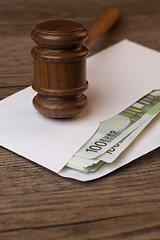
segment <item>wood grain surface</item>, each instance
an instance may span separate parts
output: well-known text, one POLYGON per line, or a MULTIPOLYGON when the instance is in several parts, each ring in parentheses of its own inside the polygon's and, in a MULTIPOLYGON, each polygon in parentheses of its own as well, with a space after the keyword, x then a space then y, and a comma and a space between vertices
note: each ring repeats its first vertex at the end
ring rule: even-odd
MULTIPOLYGON (((91 182, 82 183, 74 180, 63 178, 16 154, 6 149, 0 147, 0 240, 50 240, 54 239, 59 240, 63 239, 80 240, 109 240, 156 240, 160 239, 160 148, 157 149, 147 154, 107 176, 91 182)), ((22 0, 1 0, 0 3, 0 80, 0 100, 30 85, 33 79, 33 64, 30 51, 34 44, 30 36, 31 31, 37 23, 53 19, 65 19, 79 22, 87 28, 89 28, 97 17, 108 7, 115 6, 120 8, 121 16, 120 21, 106 34, 95 42, 90 48, 90 54, 93 54, 125 38, 159 51, 160 49, 160 0, 83 0, 79 1, 73 0, 68 1, 64 0, 32 0, 28 1, 22 0)))
POLYGON ((88 83, 86 80, 86 59, 88 55, 88 49, 82 45, 87 40, 87 30, 79 23, 73 21, 63 20, 53 20, 47 21, 38 24, 32 32, 32 38, 38 45, 32 49, 32 56, 34 60, 34 79, 32 82, 32 87, 38 94, 33 99, 33 105, 38 112, 46 116, 56 118, 66 118, 75 116, 83 111, 87 103, 87 97, 83 93, 88 87, 88 83))

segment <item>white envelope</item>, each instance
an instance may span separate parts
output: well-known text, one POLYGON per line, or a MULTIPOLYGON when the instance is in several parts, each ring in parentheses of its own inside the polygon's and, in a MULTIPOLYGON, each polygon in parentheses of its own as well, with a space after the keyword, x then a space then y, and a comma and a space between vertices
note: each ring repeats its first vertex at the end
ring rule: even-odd
POLYGON ((160 126, 160 120, 159 116, 151 123, 131 146, 122 154, 118 158, 113 164, 105 164, 95 173, 83 173, 64 167, 73 154, 90 138, 97 128, 100 122, 109 118, 115 115, 123 110, 143 96, 154 89, 160 89, 160 53, 154 50, 149 49, 127 40, 124 40, 102 51, 88 59, 87 68, 87 72, 89 84, 89 88, 86 93, 88 100, 88 105, 83 113, 76 117, 71 119, 53 119, 42 116, 32 107, 32 99, 36 93, 29 87, 5 99, 0 102, 0 144, 4 147, 13 151, 20 155, 49 169, 65 177, 68 177, 83 181, 91 180, 103 176, 128 163, 138 157, 160 146, 160 136, 159 132, 160 126))

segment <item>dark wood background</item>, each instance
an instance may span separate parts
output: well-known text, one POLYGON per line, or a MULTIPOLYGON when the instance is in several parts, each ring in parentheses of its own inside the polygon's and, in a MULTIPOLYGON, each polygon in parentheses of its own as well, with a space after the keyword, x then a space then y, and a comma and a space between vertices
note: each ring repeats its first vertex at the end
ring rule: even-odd
MULTIPOLYGON (((143 240, 160 239, 160 167, 159 163, 160 157, 160 148, 157 149, 127 165, 107 176, 91 182, 82 183, 77 181, 63 178, 54 173, 39 166, 1 147, 0 148, 0 239, 4 240, 53 239, 89 240, 104 239, 119 240, 124 239, 131 240, 143 240)), ((32 0, 28 1, 22 0, 0 0, 0 100, 22 89, 31 84, 33 77, 33 69, 30 51, 34 44, 30 37, 30 33, 36 24, 45 20, 56 19, 66 19, 78 21, 88 28, 99 15, 103 12, 106 7, 113 6, 119 7, 121 12, 121 18, 119 22, 110 32, 99 39, 90 47, 90 54, 93 54, 125 38, 159 51, 160 49, 160 0, 154 0, 76 0, 32 0)))

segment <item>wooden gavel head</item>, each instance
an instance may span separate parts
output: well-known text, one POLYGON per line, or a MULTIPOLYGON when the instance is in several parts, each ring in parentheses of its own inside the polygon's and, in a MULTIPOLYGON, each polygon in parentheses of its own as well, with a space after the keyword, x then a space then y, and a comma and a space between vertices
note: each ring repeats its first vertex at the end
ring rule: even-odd
POLYGON ((112 7, 104 11, 100 17, 95 21, 89 30, 88 38, 87 42, 87 30, 80 24, 75 22, 63 20, 55 20, 44 22, 36 26, 32 33, 32 39, 39 45, 32 49, 32 55, 34 59, 34 78, 32 88, 39 93, 34 97, 33 102, 34 107, 43 115, 56 118, 65 118, 74 116, 80 113, 84 108, 87 102, 87 97, 82 93, 88 88, 88 83, 86 80, 86 58, 88 54, 88 49, 84 46, 87 46, 110 29, 115 24, 119 18, 120 13, 118 8, 112 7))
POLYGON ((82 93, 88 88, 88 83, 86 80, 86 58, 88 54, 88 49, 82 44, 87 38, 87 30, 80 24, 75 22, 64 20, 53 20, 51 21, 44 22, 36 26, 32 33, 32 39, 39 45, 32 49, 32 54, 34 61, 34 78, 32 86, 33 88, 38 94, 34 97, 33 102, 34 107, 43 115, 56 118, 65 118, 74 116, 80 113, 84 108, 87 102, 87 97, 82 93))

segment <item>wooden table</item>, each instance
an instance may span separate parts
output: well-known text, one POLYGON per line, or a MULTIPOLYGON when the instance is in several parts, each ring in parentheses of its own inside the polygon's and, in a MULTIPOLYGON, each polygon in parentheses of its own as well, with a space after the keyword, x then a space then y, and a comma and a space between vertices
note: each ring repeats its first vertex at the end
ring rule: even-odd
MULTIPOLYGON (((114 240, 127 239, 145 240, 160 239, 160 167, 159 163, 160 157, 160 148, 155 150, 127 165, 107 176, 95 181, 83 183, 73 180, 65 179, 42 167, 1 147, 0 150, 0 239, 22 240, 35 239, 33 240, 66 239, 81 240, 110 239, 114 240)), ((30 37, 30 32, 37 23, 50 19, 66 19, 78 21, 88 28, 96 18, 105 8, 113 5, 119 7, 121 12, 121 19, 117 25, 107 34, 102 37, 93 44, 90 49, 91 55, 125 38, 156 50, 160 50, 160 0, 107 0, 83 0, 79 1, 53 0, 32 0, 28 1, 20 0, 0 0, 0 98, 2 99, 22 89, 31 84, 33 77, 32 59, 30 55, 30 51, 34 44, 30 37)))

